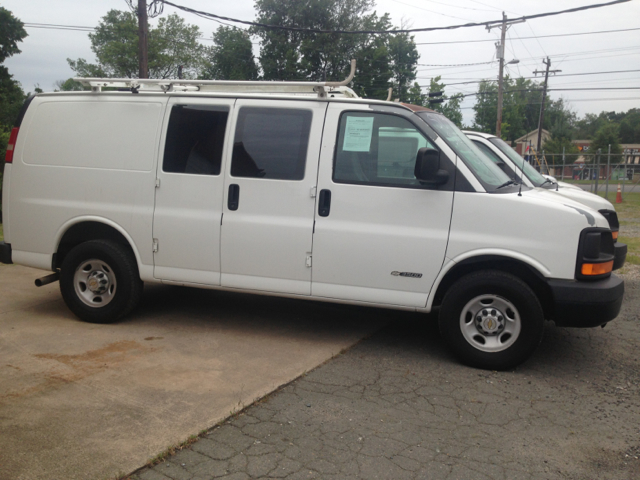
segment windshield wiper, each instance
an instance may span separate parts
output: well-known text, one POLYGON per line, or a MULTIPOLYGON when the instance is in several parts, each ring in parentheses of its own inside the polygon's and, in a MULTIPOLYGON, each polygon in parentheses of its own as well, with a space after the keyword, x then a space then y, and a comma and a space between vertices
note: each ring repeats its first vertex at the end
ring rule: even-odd
POLYGON ((541 183, 539 187, 541 187, 548 183, 555 183, 550 179, 545 179, 545 180, 542 184, 541 183))
POLYGON ((509 179, 511 180, 509 180, 501 185, 497 187, 496 186, 496 191, 497 190, 512 184, 514 185, 518 185, 518 183, 513 180, 509 179))

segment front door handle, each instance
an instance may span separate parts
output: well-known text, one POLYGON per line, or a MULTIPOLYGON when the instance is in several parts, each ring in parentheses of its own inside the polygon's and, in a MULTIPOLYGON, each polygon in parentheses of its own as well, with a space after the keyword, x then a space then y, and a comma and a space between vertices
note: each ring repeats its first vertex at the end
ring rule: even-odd
POLYGON ((323 217, 327 217, 330 213, 331 199, 331 191, 327 189, 324 189, 320 191, 318 206, 318 212, 319 216, 323 217))
POLYGON ((229 184, 228 201, 228 210, 234 211, 238 209, 239 203, 239 196, 240 188, 238 184, 229 184))

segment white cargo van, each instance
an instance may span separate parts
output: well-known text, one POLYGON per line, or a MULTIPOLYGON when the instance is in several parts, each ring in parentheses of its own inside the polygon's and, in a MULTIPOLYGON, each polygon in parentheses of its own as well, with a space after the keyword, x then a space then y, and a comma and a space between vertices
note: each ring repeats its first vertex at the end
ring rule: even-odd
POLYGON ((505 173, 483 155, 456 126, 440 114, 421 107, 357 98, 350 90, 321 83, 160 81, 89 79, 93 92, 42 93, 28 99, 11 137, 4 174, 3 205, 5 243, 0 246, 1 260, 53 271, 41 284, 59 279, 62 296, 71 310, 84 321, 103 323, 116 321, 131 311, 141 298, 143 281, 427 312, 438 308, 441 335, 460 359, 474 367, 508 369, 527 359, 541 341, 545 318, 564 326, 595 327, 615 319, 620 309, 625 285, 611 270, 625 262, 621 251, 616 256, 610 225, 601 214, 568 198, 514 184, 505 173), (103 86, 127 87, 127 91, 100 91, 103 86))

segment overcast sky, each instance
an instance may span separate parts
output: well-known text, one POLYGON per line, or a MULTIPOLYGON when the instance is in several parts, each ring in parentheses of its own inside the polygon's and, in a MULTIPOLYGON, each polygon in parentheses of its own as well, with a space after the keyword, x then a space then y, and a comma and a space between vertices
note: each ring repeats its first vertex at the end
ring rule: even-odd
MULTIPOLYGON (((551 35, 640 28, 640 0, 633 0, 619 5, 532 20, 511 26, 507 34, 506 60, 519 59, 519 64, 507 66, 507 72, 514 76, 533 77, 532 71, 544 69, 542 59, 549 55, 552 69, 562 69, 558 75, 626 70, 640 70, 640 30, 621 32, 545 38, 540 37, 551 35)), ((415 38, 420 54, 418 80, 421 85, 428 85, 431 78, 440 74, 447 84, 496 78, 498 71, 494 43, 499 37, 499 28, 488 31, 481 26, 447 31, 416 33, 415 38), (463 64, 492 62, 486 65, 458 66, 463 64), (461 41, 470 43, 432 43, 461 41)), ((502 10, 510 18, 577 7, 602 2, 606 0, 378 0, 376 8, 377 14, 390 13, 394 24, 409 23, 413 28, 452 25, 501 19, 502 10)), ((87 32, 27 27, 28 37, 19 45, 22 52, 4 63, 26 91, 32 91, 36 84, 46 91, 53 90, 55 82, 74 76, 67 63, 66 58, 94 60, 87 32)), ((0 4, 25 23, 53 24, 95 27, 103 16, 111 9, 127 10, 126 0, 0 0, 0 4)), ((625 111, 631 108, 640 108, 640 90, 550 91, 551 98, 563 97, 580 116, 605 110, 625 111)), ((571 76, 550 78, 549 88, 583 88, 640 87, 640 71, 634 72, 571 76)), ((171 0, 175 3, 224 16, 247 20, 255 20, 254 0, 219 1, 203 0, 171 0)), ((219 24, 166 6, 165 14, 176 12, 189 23, 198 25, 208 39, 219 24)), ((477 83, 448 85, 446 94, 477 92, 477 83)), ((474 97, 467 97, 462 105, 465 124, 472 124, 474 97)), ((211 41, 202 40, 204 44, 211 45, 211 41)))

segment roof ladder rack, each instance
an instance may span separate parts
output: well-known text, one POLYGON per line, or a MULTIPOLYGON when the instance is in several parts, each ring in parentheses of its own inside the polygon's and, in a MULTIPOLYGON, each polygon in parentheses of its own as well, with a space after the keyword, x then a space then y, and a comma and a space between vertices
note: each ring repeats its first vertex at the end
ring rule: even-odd
POLYGON ((142 91, 183 92, 187 91, 279 94, 316 95, 320 98, 326 98, 330 93, 334 92, 350 98, 358 98, 357 94, 351 89, 345 86, 354 79, 356 60, 352 58, 350 74, 345 80, 338 82, 268 81, 207 80, 163 79, 100 78, 93 78, 79 77, 72 79, 87 87, 91 87, 92 92, 100 92, 104 87, 117 88, 126 88, 135 93, 142 91))

